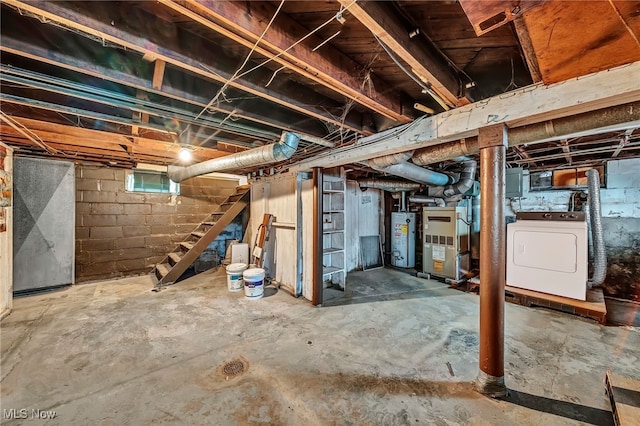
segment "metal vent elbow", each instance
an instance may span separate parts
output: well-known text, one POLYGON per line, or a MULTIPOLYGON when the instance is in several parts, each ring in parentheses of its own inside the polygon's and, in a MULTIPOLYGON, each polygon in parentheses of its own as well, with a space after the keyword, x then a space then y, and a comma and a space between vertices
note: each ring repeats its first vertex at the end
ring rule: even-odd
POLYGON ((269 164, 289 159, 297 150, 300 139, 298 134, 291 132, 284 132, 279 142, 261 147, 222 157, 209 160, 186 167, 168 166, 168 175, 170 179, 176 182, 181 182, 186 179, 214 172, 229 171, 269 164))

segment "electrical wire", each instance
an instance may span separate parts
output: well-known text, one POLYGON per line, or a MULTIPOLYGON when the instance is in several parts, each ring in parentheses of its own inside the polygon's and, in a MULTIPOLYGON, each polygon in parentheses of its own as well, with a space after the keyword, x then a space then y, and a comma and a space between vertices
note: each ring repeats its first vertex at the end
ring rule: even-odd
POLYGON ((240 78, 272 61, 273 60, 281 56, 305 40, 315 33, 329 24, 333 22, 337 15, 340 14, 351 7, 351 6, 357 2, 354 0, 352 2, 340 10, 337 14, 326 21, 295 42, 290 46, 284 50, 258 64, 252 68, 238 75, 236 78, 240 78))
MULTIPOLYGON (((233 81, 240 77, 239 75, 241 71, 248 62, 253 53, 260 43, 276 18, 285 2, 285 0, 281 0, 279 5, 271 19, 267 25, 246 56, 242 64, 236 71, 224 84, 217 92, 216 94, 200 112, 195 118, 197 120, 203 114, 217 101, 220 96, 229 85, 233 81)), ((183 131, 180 136, 185 132, 183 131)))
POLYGON ((446 110, 450 110, 451 108, 445 101, 426 84, 424 83, 417 77, 412 73, 407 70, 395 56, 393 53, 384 43, 377 35, 373 34, 376 40, 398 67, 408 76, 415 82, 439 104, 446 110))
POLYGON ((0 111, 0 119, 5 122, 15 130, 28 139, 45 150, 50 154, 58 154, 57 150, 47 145, 38 135, 16 120, 2 111, 0 111))
MULTIPOLYGON (((227 81, 202 111, 198 115, 196 119, 200 117, 209 107, 214 104, 226 88, 234 81, 258 69, 277 58, 281 56, 305 40, 312 35, 332 22, 335 18, 335 15, 295 42, 290 46, 284 50, 268 58, 262 62, 244 72, 241 73, 242 68, 246 65, 251 55, 258 45, 275 19, 283 5, 285 0, 282 0, 274 15, 265 29, 254 45, 242 64, 234 74, 227 81)), ((355 4, 356 0, 354 0, 349 4, 341 8, 339 12, 337 12, 336 16, 355 4)), ((277 70, 272 77, 268 84, 270 84, 278 70, 277 70)))

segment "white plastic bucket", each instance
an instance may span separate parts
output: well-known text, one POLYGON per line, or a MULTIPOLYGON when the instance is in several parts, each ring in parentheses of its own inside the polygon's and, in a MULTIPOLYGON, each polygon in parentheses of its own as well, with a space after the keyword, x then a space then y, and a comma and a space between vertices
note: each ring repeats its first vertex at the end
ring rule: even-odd
POLYGON ((247 264, 243 263, 236 263, 226 266, 228 290, 232 292, 237 292, 242 291, 243 287, 243 273, 247 268, 247 264))
POLYGON ((244 286, 245 292, 245 296, 250 299, 258 299, 263 297, 264 290, 264 286, 265 270, 260 268, 251 268, 253 269, 248 269, 243 272, 244 286))

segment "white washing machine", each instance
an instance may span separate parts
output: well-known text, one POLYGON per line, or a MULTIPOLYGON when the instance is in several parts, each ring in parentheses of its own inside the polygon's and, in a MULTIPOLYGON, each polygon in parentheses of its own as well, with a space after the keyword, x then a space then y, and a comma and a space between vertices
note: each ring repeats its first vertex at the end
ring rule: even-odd
POLYGON ((588 275, 588 248, 587 225, 584 212, 521 212, 516 215, 517 222, 507 225, 507 285, 560 296, 586 301, 586 294, 588 275))

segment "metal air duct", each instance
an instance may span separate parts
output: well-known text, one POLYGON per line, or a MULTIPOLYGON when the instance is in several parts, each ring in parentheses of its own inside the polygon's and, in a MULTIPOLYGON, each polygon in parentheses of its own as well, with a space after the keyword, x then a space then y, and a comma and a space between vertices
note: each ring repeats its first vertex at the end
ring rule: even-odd
POLYGON ((413 152, 409 151, 385 156, 372 159, 367 162, 369 166, 378 171, 401 177, 416 182, 428 185, 440 186, 452 183, 452 178, 448 175, 430 170, 408 162, 407 160, 412 157, 413 152))
POLYGON ((429 194, 436 197, 447 198, 466 193, 470 189, 472 188, 475 178, 477 163, 475 160, 462 161, 464 168, 460 176, 460 179, 456 183, 430 189, 429 194))
POLYGON ((587 171, 589 202, 590 223, 593 243, 594 258, 593 267, 593 273, 587 284, 588 288, 596 287, 602 285, 606 277, 607 267, 607 260, 604 242, 603 230, 601 216, 600 189, 600 180, 598 171, 594 168, 587 171))
POLYGON ((168 175, 170 179, 176 182, 181 182, 186 179, 197 176, 214 172, 234 170, 273 163, 289 159, 297 149, 300 138, 298 134, 290 132, 283 132, 280 141, 276 143, 230 155, 205 161, 200 163, 185 167, 173 166, 168 166, 168 175))
POLYGON ((420 184, 416 183, 405 182, 401 182, 389 180, 381 180, 367 179, 365 180, 358 180, 358 184, 362 190, 362 188, 370 188, 379 189, 390 192, 397 192, 416 191, 420 189, 420 184))
POLYGON ((423 203, 421 204, 431 203, 435 204, 438 207, 445 207, 445 203, 444 199, 440 198, 423 196, 419 195, 409 196, 409 202, 416 203, 423 203))

